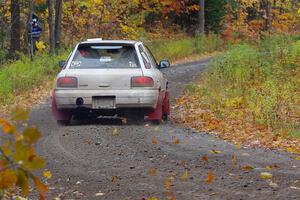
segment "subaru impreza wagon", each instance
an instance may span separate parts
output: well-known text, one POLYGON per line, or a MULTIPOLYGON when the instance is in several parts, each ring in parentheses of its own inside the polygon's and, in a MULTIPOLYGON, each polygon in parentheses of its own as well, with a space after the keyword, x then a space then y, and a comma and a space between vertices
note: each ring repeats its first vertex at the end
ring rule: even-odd
POLYGON ((91 115, 96 116, 105 116, 118 115, 122 116, 125 113, 130 113, 137 117, 144 118, 158 122, 169 116, 169 97, 168 82, 161 70, 171 66, 167 60, 163 60, 158 63, 148 48, 141 42, 136 41, 118 40, 89 39, 89 40, 78 43, 68 59, 59 63, 62 70, 57 76, 56 85, 52 95, 52 111, 53 115, 58 122, 64 124, 69 123, 73 117, 78 117, 83 118, 91 115))

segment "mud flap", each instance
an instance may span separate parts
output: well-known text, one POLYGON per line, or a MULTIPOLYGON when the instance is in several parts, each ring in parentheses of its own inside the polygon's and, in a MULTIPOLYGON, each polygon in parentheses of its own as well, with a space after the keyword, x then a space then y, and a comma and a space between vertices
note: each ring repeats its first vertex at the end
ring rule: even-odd
POLYGON ((163 115, 169 116, 170 114, 170 102, 169 104, 170 98, 170 91, 166 91, 164 100, 163 105, 163 115))
POLYGON ((52 113, 55 119, 55 120, 59 121, 70 120, 72 116, 71 112, 65 112, 67 111, 62 112, 57 109, 57 106, 55 93, 53 90, 51 100, 52 113))
POLYGON ((148 115, 147 119, 151 121, 160 120, 162 119, 163 115, 163 92, 160 92, 159 95, 156 109, 152 110, 148 113, 148 115))

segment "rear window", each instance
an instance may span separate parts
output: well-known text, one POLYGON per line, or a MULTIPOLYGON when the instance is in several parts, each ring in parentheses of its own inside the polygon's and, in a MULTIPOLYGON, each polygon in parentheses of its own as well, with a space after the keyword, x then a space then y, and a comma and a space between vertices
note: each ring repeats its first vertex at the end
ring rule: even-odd
POLYGON ((100 44, 102 45, 96 44, 83 44, 78 46, 77 50, 73 59, 70 64, 70 68, 75 69, 95 69, 116 68, 140 68, 139 61, 134 47, 129 45, 120 45, 100 44))

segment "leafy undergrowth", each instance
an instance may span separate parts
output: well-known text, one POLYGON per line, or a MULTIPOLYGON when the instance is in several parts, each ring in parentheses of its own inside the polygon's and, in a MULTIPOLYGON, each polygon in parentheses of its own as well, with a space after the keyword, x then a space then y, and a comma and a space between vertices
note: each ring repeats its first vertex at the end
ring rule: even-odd
POLYGON ((35 60, 33 62, 28 58, 24 56, 19 60, 12 63, 6 65, 0 69, 0 105, 5 105, 9 104, 14 101, 15 97, 23 93, 23 92, 32 90, 33 87, 39 86, 48 80, 52 80, 55 75, 59 71, 58 62, 65 59, 68 55, 67 51, 62 52, 55 56, 51 56, 45 53, 43 54, 41 53, 35 56, 35 60))
POLYGON ((216 58, 202 78, 197 84, 189 86, 185 95, 177 100, 176 113, 175 120, 200 130, 219 133, 218 135, 224 139, 253 146, 260 145, 271 148, 281 148, 293 153, 300 153, 300 141, 299 137, 300 125, 300 41, 288 36, 274 36, 262 40, 258 45, 242 44, 231 47, 225 54, 216 58))
POLYGON ((218 51, 222 51, 223 47, 224 47, 224 43, 219 36, 215 35, 209 35, 205 36, 199 36, 191 38, 164 39, 162 40, 151 41, 148 45, 154 55, 158 59, 169 59, 173 63, 179 60, 181 60, 187 57, 196 57, 200 55, 209 54, 218 51))

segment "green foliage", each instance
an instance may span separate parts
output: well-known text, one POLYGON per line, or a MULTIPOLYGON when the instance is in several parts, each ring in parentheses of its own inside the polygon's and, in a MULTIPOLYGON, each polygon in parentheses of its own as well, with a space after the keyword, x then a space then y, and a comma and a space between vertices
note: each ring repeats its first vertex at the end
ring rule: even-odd
MULTIPOLYGON (((34 182, 37 189, 40 195, 41 200, 45 199, 45 193, 48 191, 47 186, 42 183, 40 179, 35 175, 35 171, 43 169, 45 165, 45 161, 42 157, 38 156, 36 152, 34 147, 41 135, 36 127, 30 127, 24 126, 23 130, 19 131, 20 125, 25 123, 28 119, 29 111, 18 108, 12 112, 11 119, 15 123, 12 123, 4 119, 0 119, 1 134, 0 157, 0 199, 2 199, 12 191, 16 191, 15 189, 19 188, 21 192, 22 190, 23 196, 27 197, 29 194, 30 179, 34 182)), ((16 195, 15 192, 11 195, 16 195)))
POLYGON ((208 107, 224 116, 227 113, 232 109, 240 108, 244 108, 252 115, 248 119, 256 124, 266 125, 275 131, 299 129, 300 105, 300 100, 299 95, 300 89, 299 85, 300 67, 299 61, 300 53, 300 42, 291 37, 285 36, 273 36, 266 38, 257 45, 241 44, 233 46, 223 55, 215 59, 206 75, 202 80, 201 85, 197 86, 197 90, 193 89, 192 92, 198 92, 203 95, 207 106, 208 107))
POLYGON ((223 45, 223 42, 218 36, 214 35, 210 35, 206 36, 200 36, 191 38, 177 39, 164 40, 154 41, 150 43, 149 42, 149 46, 156 58, 161 59, 170 59, 170 61, 174 61, 178 59, 180 59, 193 55, 200 55, 206 53, 210 53, 216 51, 221 50, 223 45))
POLYGON ((15 94, 28 90, 34 86, 42 83, 43 81, 51 79, 59 70, 58 61, 63 60, 67 57, 67 52, 60 54, 56 56, 51 56, 47 54, 40 54, 36 55, 35 59, 32 63, 28 57, 22 56, 21 59, 10 64, 6 65, 2 68, 0 68, 0 104, 6 104, 10 102, 13 98, 15 94))
POLYGON ((205 19, 207 30, 216 33, 220 33, 222 30, 222 23, 224 16, 225 18, 226 11, 225 7, 227 3, 227 0, 209 0, 204 3, 206 3, 205 10, 207 14, 206 15, 206 19, 205 19))
MULTIPOLYGON (((0 49, 0 65, 5 64, 3 63, 7 60, 8 56, 8 51, 4 49, 0 49)), ((1 41, 0 42, 1 45, 1 41)), ((1 37, 1 34, 0 36, 1 37)), ((1 38, 0 39, 1 40, 1 38)))

